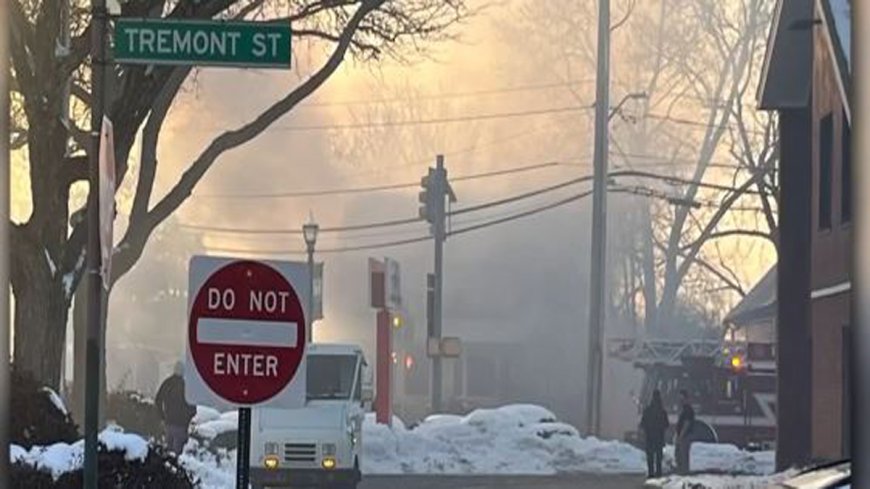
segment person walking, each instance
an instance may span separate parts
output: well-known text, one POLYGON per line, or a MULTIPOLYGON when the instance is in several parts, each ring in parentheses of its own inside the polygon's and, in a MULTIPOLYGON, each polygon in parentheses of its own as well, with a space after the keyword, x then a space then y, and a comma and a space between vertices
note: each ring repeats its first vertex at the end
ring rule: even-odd
POLYGON ((680 391, 681 410, 676 427, 675 454, 678 473, 684 475, 689 473, 690 467, 691 436, 695 418, 695 412, 690 402, 688 393, 685 389, 680 391))
POLYGON ((659 390, 655 390, 653 394, 650 402, 644 410, 642 416, 641 425, 644 435, 646 456, 649 478, 658 477, 662 477, 662 460, 665 437, 665 432, 670 424, 661 398, 661 394, 659 390))
POLYGON ((188 431, 190 423, 196 413, 196 407, 187 403, 185 396, 185 384, 182 376, 183 366, 181 362, 177 362, 171 375, 161 384, 155 399, 155 403, 164 425, 166 443, 171 451, 178 455, 181 454, 188 439, 188 431))

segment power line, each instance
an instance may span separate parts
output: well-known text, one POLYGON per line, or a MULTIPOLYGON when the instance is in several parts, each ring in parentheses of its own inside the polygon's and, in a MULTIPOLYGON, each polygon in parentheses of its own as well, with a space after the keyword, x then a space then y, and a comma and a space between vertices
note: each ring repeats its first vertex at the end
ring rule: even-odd
POLYGON ((448 236, 458 235, 477 230, 523 218, 562 206, 581 199, 591 195, 592 191, 590 190, 569 197, 550 204, 512 215, 475 225, 465 227, 450 232, 448 236))
MULTIPOLYGON (((401 246, 431 240, 431 236, 422 236, 414 238, 385 242, 375 243, 366 245, 352 246, 334 248, 316 249, 317 254, 329 254, 363 250, 378 249, 401 246)), ((218 253, 241 253, 255 255, 298 255, 305 254, 307 251, 300 249, 276 250, 255 250, 239 248, 213 248, 209 250, 218 253)))
MULTIPOLYGON (((187 224, 179 224, 180 228, 198 231, 232 234, 273 235, 302 235, 302 229, 270 229, 236 228, 187 224)), ((344 232, 389 227, 410 224, 422 221, 420 217, 412 218, 367 223, 363 224, 320 228, 319 232, 323 233, 344 232)))
MULTIPOLYGON (((348 194, 357 194, 416 187, 420 185, 419 182, 404 182, 400 183, 363 187, 295 191, 291 192, 260 193, 256 194, 214 194, 194 195, 198 198, 219 199, 258 199, 281 198, 315 197, 348 194)), ((451 178, 452 181, 465 181, 525 172, 564 165, 563 162, 552 161, 547 162, 499 170, 462 176, 451 178)))
POLYGON ((448 213, 449 216, 453 216, 481 210, 514 202, 557 190, 573 185, 591 180, 592 176, 583 176, 566 181, 561 183, 518 195, 473 206, 461 208, 448 213))
MULTIPOLYGON (((586 175, 543 188, 505 198, 451 211, 448 216, 454 216, 482 210, 515 202, 554 191, 591 180, 592 176, 586 175)), ((670 176, 635 170, 620 170, 608 173, 608 178, 628 177, 645 178, 664 181, 672 184, 693 185, 703 188, 726 191, 737 191, 733 187, 670 176)), ((182 228, 200 231, 234 234, 269 235, 298 235, 303 232, 299 229, 270 229, 236 228, 187 224, 179 224, 182 228)), ((354 225, 327 227, 319 229, 324 233, 336 233, 380 228, 411 224, 423 221, 418 217, 394 220, 374 222, 354 225)), ((758 191, 747 190, 743 193, 753 195, 759 195, 758 191)))
MULTIPOLYGON (((670 115, 666 115, 653 113, 646 113, 645 117, 652 119, 671 122, 676 124, 680 124, 699 128, 707 130, 707 129, 723 127, 733 128, 733 124, 711 124, 704 122, 695 121, 688 119, 676 117, 670 115)), ((751 134, 760 135, 765 135, 764 131, 761 131, 753 129, 747 129, 746 132, 751 134)))
MULTIPOLYGON (((492 220, 488 220, 479 224, 465 226, 449 232, 448 236, 460 235, 517 220, 557 208, 582 199, 592 194, 592 190, 588 190, 545 205, 492 220)), ((423 242, 431 240, 432 236, 419 236, 412 238, 352 246, 318 249, 316 253, 330 254, 395 247, 423 242)), ((240 248, 212 248, 208 251, 219 253, 238 253, 263 256, 280 255, 300 255, 306 253, 303 249, 274 250, 256 250, 240 248)), ((622 193, 627 193, 649 197, 662 198, 669 201, 673 200, 666 195, 657 193, 648 189, 626 187, 628 188, 610 187, 607 192, 622 193)))
POLYGON ((530 91, 546 90, 556 88, 563 88, 588 83, 593 83, 594 79, 590 78, 563 82, 559 82, 524 85, 459 92, 449 92, 441 94, 433 94, 420 96, 409 98, 403 98, 399 97, 363 100, 350 100, 330 102, 316 102, 303 104, 299 107, 321 107, 367 105, 402 102, 412 102, 422 100, 439 100, 443 99, 472 97, 484 95, 503 94, 530 91))
MULTIPOLYGON (((393 121, 383 121, 337 124, 321 124, 286 126, 269 126, 268 131, 295 132, 304 132, 382 128, 428 125, 489 120, 496 120, 552 114, 578 112, 592 109, 595 105, 581 105, 519 111, 488 113, 464 116, 444 117, 425 119, 412 119, 393 121)), ((213 131, 220 128, 196 128, 191 130, 200 130, 213 131)))

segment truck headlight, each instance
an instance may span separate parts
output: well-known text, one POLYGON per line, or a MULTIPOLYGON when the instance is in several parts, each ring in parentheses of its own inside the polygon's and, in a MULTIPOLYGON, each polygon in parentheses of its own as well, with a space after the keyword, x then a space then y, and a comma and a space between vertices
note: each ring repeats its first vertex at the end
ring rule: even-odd
POLYGON ((336 445, 332 443, 326 443, 322 445, 323 456, 335 457, 336 453, 336 445))
POLYGON ((267 455, 264 460, 264 466, 266 469, 273 470, 277 469, 279 466, 279 458, 275 455, 267 455))
POLYGON ((322 467, 327 470, 331 470, 335 468, 336 466, 336 460, 333 456, 328 456, 323 458, 322 463, 322 467))
POLYGON ((264 453, 267 455, 278 455, 279 447, 279 443, 269 442, 265 444, 264 449, 264 453))

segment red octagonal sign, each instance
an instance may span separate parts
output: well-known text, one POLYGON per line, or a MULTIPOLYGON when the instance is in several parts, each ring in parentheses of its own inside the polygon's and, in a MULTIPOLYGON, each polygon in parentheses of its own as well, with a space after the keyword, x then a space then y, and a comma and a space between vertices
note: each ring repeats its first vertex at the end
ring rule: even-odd
POLYGON ((241 405, 255 405, 268 401, 284 390, 294 377, 303 359, 305 342, 305 318, 300 299, 290 282, 276 269, 265 263, 253 261, 235 261, 225 265, 213 272, 199 288, 191 304, 188 327, 189 356, 202 380, 215 395, 228 402, 241 405))

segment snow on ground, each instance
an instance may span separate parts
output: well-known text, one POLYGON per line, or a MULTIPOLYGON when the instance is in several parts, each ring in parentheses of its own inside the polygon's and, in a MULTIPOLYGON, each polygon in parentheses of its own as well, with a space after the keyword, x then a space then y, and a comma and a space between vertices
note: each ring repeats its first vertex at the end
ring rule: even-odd
MULTIPOLYGON (((84 441, 80 440, 72 444, 60 443, 45 447, 33 447, 29 451, 15 445, 11 445, 10 458, 12 462, 20 462, 49 473, 56 479, 64 473, 78 469, 83 465, 84 441)), ((135 434, 128 434, 111 429, 107 429, 99 434, 99 441, 105 445, 111 452, 116 450, 125 452, 125 459, 131 461, 135 460, 144 461, 148 454, 148 442, 135 434)))
MULTIPOLYGON (((363 425, 363 446, 362 469, 365 474, 409 474, 540 475, 577 472, 608 474, 643 474, 647 468, 643 451, 623 442, 581 437, 574 427, 557 421, 553 413, 541 407, 529 405, 513 405, 495 409, 476 410, 466 416, 446 415, 431 416, 414 427, 407 427, 396 417, 392 427, 376 424, 373 414, 368 414, 363 425)), ((685 483, 696 483, 711 489, 763 488, 772 481, 773 456, 771 452, 748 453, 729 445, 695 444, 692 451, 692 471, 735 474, 727 476, 700 476, 688 478, 667 478, 656 481, 659 488, 695 487, 685 483)), ((181 464, 202 482, 203 489, 222 489, 233 487, 236 464, 234 451, 207 450, 192 438, 180 460, 181 464)), ((13 446, 10 459, 33 465, 55 476, 82 466, 83 441, 72 444, 59 444, 27 450, 13 446)), ((220 413, 200 407, 193 430, 201 439, 212 439, 220 434, 235 431, 237 424, 237 412, 220 413)), ((148 453, 148 443, 139 436, 110 429, 100 434, 100 440, 112 450, 124 450, 127 460, 144 460, 148 453)), ((665 453, 665 465, 673 467, 673 448, 668 446, 665 453)))
MULTIPOLYGON (((558 422, 551 412, 538 406, 515 405, 489 410, 477 410, 465 417, 444 415, 430 417, 411 430, 397 424, 391 428, 375 424, 371 415, 365 420, 363 437, 364 453, 362 470, 366 473, 377 474, 422 473, 469 474, 551 474, 568 472, 617 473, 644 473, 646 469, 645 454, 640 450, 623 442, 581 437, 574 427, 558 422)), ((748 453, 730 445, 694 444, 692 451, 692 471, 762 475, 773 473, 774 461, 773 452, 748 453)), ((666 464, 673 467, 673 447, 668 447, 665 454, 666 464)))
POLYGON ((647 480, 647 487, 656 487, 664 489, 766 489, 791 477, 793 473, 787 472, 772 475, 756 476, 699 475, 689 476, 671 476, 659 479, 647 480))

